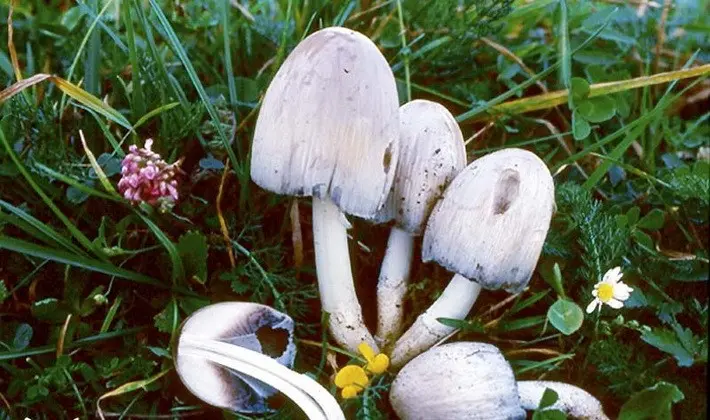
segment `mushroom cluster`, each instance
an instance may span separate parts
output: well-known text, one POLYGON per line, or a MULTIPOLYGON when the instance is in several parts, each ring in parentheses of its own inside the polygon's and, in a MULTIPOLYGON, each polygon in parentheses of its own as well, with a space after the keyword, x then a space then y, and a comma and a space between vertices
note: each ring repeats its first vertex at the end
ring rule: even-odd
MULTIPOLYGON (((585 418, 606 418, 592 396, 568 384, 516 382, 512 370, 496 347, 481 343, 454 343, 431 348, 454 330, 438 322, 439 318, 465 319, 482 289, 521 292, 527 285, 537 264, 555 207, 553 179, 545 163, 532 152, 511 148, 491 153, 468 164, 461 130, 448 109, 434 102, 418 99, 400 106, 395 81, 390 66, 372 41, 356 31, 332 26, 309 35, 289 54, 265 93, 256 124, 251 153, 251 179, 261 187, 274 193, 311 198, 316 271, 322 310, 328 314, 328 327, 335 342, 353 353, 364 347, 372 354, 383 352, 400 371, 390 391, 393 408, 404 419, 525 418, 525 409, 535 408, 546 386, 561 394, 556 406, 575 416, 577 406, 585 418), (378 322, 375 336, 367 329, 357 297, 349 257, 346 213, 376 223, 393 222, 377 286, 378 322), (417 237, 422 236, 422 261, 435 261, 455 274, 441 295, 403 334, 404 304, 417 237)), ((266 400, 279 389, 296 402, 310 418, 343 418, 334 398, 314 381, 289 369, 293 362, 292 320, 268 307, 221 304, 197 312, 185 323, 178 345, 176 362, 181 379, 196 395, 214 405, 242 412, 267 412, 266 400), (277 352, 267 353, 259 333, 265 325, 275 331, 287 331, 277 352), (208 317, 226 323, 203 328, 208 317)), ((343 395, 354 396, 358 390, 343 382, 343 395)))
POLYGON ((494 290, 503 289, 511 293, 521 292, 530 280, 543 246, 554 208, 554 187, 551 175, 544 162, 534 154, 524 150, 511 148, 492 153, 472 162, 452 181, 435 207, 427 223, 422 246, 423 260, 436 262, 456 273, 439 298, 421 315, 396 343, 392 355, 392 364, 399 367, 455 330, 438 322, 438 318, 464 319, 474 304, 482 288, 494 290))
POLYGON ((251 156, 251 176, 256 184, 274 193, 312 197, 314 251, 322 310, 329 314, 329 329, 336 342, 354 353, 363 341, 375 350, 392 350, 392 362, 397 367, 424 351, 452 330, 435 321, 441 317, 462 319, 468 314, 481 288, 522 291, 532 275, 548 229, 554 205, 554 185, 545 163, 532 153, 518 149, 507 149, 490 154, 467 165, 462 133, 452 114, 442 105, 426 100, 415 100, 399 107, 394 77, 388 63, 371 40, 356 31, 336 27, 323 29, 308 36, 291 52, 268 87, 256 123, 251 156), (394 220, 378 283, 378 322, 376 340, 365 325, 355 290, 349 255, 346 213, 378 223, 394 220), (403 307, 416 237, 423 234, 423 261, 435 260, 456 274, 440 298, 427 310, 401 338, 403 307))

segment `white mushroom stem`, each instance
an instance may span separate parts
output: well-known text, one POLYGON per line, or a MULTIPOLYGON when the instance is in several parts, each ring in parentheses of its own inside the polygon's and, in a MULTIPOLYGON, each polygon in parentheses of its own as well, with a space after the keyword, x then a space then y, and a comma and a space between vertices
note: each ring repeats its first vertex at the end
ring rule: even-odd
POLYGON ((403 318, 403 304, 408 285, 413 254, 413 236, 404 230, 394 226, 391 230, 386 251, 379 276, 377 290, 378 325, 375 338, 383 349, 391 342, 397 339, 401 333, 403 318))
POLYGON ((566 415, 576 419, 591 420, 609 420, 609 417, 604 414, 602 405, 595 397, 582 389, 566 383, 550 381, 518 381, 518 391, 520 396, 522 407, 527 410, 533 410, 537 409, 544 393, 545 389, 550 388, 558 394, 558 400, 549 408, 562 411, 566 415))
POLYGON ((361 308, 355 291, 349 253, 346 221, 340 210, 327 198, 321 199, 314 196, 312 201, 313 221, 313 234, 317 275, 320 295, 322 304, 322 309, 329 314, 329 325, 331 333, 336 342, 352 352, 357 352, 358 345, 365 341, 378 353, 378 347, 364 323, 361 308))
POLYGON ((391 356, 391 362, 394 367, 400 367, 416 356, 425 351, 456 329, 445 325, 436 320, 441 318, 463 319, 467 316, 474 304, 482 288, 479 284, 460 275, 456 274, 444 290, 440 297, 422 314, 417 318, 413 324, 396 343, 391 356))
POLYGON ((293 371, 284 366, 267 356, 245 348, 215 340, 209 340, 199 337, 182 336, 180 341, 179 354, 200 357, 263 382, 279 390, 301 408, 309 419, 322 420, 345 420, 344 414, 333 396, 314 380, 307 376, 293 371))

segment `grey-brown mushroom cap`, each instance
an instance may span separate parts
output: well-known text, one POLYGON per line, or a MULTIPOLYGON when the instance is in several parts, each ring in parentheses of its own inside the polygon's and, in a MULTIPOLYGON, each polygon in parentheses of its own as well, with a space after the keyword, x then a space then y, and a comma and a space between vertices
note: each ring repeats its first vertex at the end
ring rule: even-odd
POLYGON ((265 399, 276 393, 275 389, 255 379, 229 370, 197 356, 181 354, 182 337, 188 336, 192 339, 218 340, 239 346, 268 355, 283 365, 292 368, 295 358, 296 350, 293 333, 294 321, 287 315, 277 311, 269 306, 246 302, 222 302, 204 307, 195 312, 184 321, 180 329, 175 357, 175 365, 178 375, 185 386, 196 396, 211 405, 244 413, 259 413, 270 411, 265 399))
POLYGON ((424 261, 434 261, 446 268, 480 284, 485 289, 504 289, 512 293, 518 292, 526 287, 538 261, 549 227, 554 208, 554 185, 551 174, 544 162, 533 153, 519 149, 505 149, 485 156, 471 163, 453 180, 432 212, 423 238, 422 253, 424 261))
POLYGON ((449 420, 496 419, 525 419, 525 412, 521 406, 513 371, 498 349, 491 344, 472 342, 458 342, 435 347, 413 359, 402 368, 393 382, 390 392, 390 401, 396 413, 402 420, 418 420, 445 419, 449 420))
POLYGON ((451 181, 466 165, 466 155, 462 133, 455 119, 445 107, 435 102, 424 100, 414 100, 400 107, 400 151, 392 194, 388 204, 395 207, 391 210, 399 227, 413 235, 420 235, 423 231, 430 213, 446 187, 451 181))
POLYGON ((358 32, 343 28, 327 28, 312 34, 296 46, 278 71, 266 92, 256 124, 251 157, 251 177, 260 187, 279 194, 324 198, 329 197, 344 212, 364 218, 372 218, 383 205, 391 187, 398 156, 398 97, 394 77, 388 63, 373 42, 358 32))

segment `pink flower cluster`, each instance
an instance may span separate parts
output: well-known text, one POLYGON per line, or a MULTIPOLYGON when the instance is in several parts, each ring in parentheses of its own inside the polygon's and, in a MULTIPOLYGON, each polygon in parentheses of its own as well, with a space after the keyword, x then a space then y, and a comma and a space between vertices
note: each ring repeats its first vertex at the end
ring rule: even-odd
POLYGON ((134 205, 144 202, 153 206, 159 206, 161 211, 169 211, 178 199, 177 182, 176 176, 179 169, 180 161, 169 165, 163 160, 159 154, 152 151, 153 139, 147 139, 143 148, 139 148, 135 145, 129 146, 129 154, 123 159, 121 171, 122 177, 118 184, 119 192, 134 205))

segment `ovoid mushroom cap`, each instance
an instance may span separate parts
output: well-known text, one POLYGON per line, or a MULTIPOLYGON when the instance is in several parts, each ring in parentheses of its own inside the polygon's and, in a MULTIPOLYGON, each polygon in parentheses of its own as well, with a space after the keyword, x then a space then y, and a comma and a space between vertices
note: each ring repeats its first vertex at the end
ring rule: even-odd
POLYGON ((399 139, 400 149, 395 178, 390 196, 382 212, 381 218, 393 217, 398 227, 413 235, 420 235, 423 231, 430 212, 448 184, 466 166, 466 154, 462 133, 455 119, 445 107, 435 102, 424 100, 415 100, 405 104, 399 108, 399 139))
POLYGON ((444 267, 480 284, 484 289, 504 289, 514 294, 525 288, 534 270, 547 234, 554 209, 554 183, 546 164, 534 154, 524 150, 511 148, 492 153, 474 161, 458 174, 445 191, 442 199, 437 203, 429 219, 423 240, 422 252, 424 261, 435 261, 444 267))
POLYGON ((245 302, 224 302, 207 306, 195 312, 184 321, 180 329, 175 359, 176 370, 182 382, 195 396, 214 406, 244 413, 259 413, 270 411, 265 400, 278 391, 263 383, 246 375, 231 371, 199 357, 180 353, 182 337, 189 336, 193 339, 208 339, 226 342, 268 355, 289 368, 293 367, 296 351, 293 335, 294 322, 289 316, 264 305, 245 302))
POLYGON ((475 342, 458 342, 435 347, 413 359, 400 370, 392 385, 390 392, 390 401, 395 411, 402 420, 430 420, 435 419, 458 420, 525 419, 525 412, 521 406, 513 371, 496 346, 475 342))
POLYGON ((371 220, 383 205, 391 187, 398 156, 398 97, 394 77, 389 65, 373 42, 358 32, 344 28, 332 27, 315 32, 297 45, 284 62, 266 91, 256 124, 252 148, 251 175, 254 182, 263 188, 279 194, 329 198, 344 212, 371 220))

